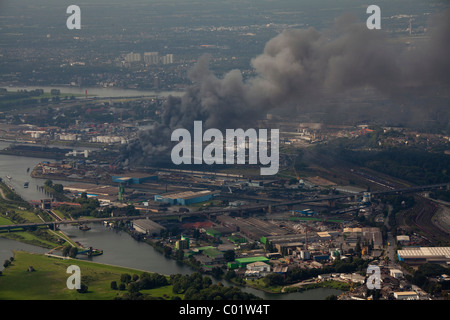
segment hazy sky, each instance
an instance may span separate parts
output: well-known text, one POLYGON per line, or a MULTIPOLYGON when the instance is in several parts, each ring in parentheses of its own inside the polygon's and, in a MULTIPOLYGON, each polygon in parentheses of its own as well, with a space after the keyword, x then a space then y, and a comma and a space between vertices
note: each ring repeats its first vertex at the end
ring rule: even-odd
MULTIPOLYGON (((218 18, 217 23, 233 20, 236 15, 242 15, 243 21, 264 21, 262 18, 279 22, 285 19, 290 20, 302 17, 306 19, 311 16, 317 17, 317 23, 332 23, 334 19, 347 12, 351 12, 362 19, 367 16, 365 9, 371 4, 376 4, 380 6, 383 18, 404 14, 422 14, 427 11, 440 10, 438 5, 447 1, 441 1, 398 0, 394 1, 382 0, 375 3, 358 0, 279 0, 275 1, 261 0, 226 0, 222 1, 206 0, 152 0, 148 1, 140 0, 98 0, 92 1, 80 0, 75 2, 71 0, 1 0, 0 6, 1 25, 5 16, 14 16, 19 19, 20 23, 28 24, 27 22, 40 25, 57 27, 58 22, 65 21, 67 17, 65 10, 69 5, 76 4, 82 9, 82 17, 86 24, 91 25, 104 22, 103 17, 111 17, 126 26, 136 20, 169 17, 167 23, 176 25, 185 20, 196 18, 200 19, 199 23, 205 22, 212 23, 211 14, 218 18), (178 15, 178 19, 173 18, 178 15)), ((106 23, 112 23, 109 19, 106 23)))

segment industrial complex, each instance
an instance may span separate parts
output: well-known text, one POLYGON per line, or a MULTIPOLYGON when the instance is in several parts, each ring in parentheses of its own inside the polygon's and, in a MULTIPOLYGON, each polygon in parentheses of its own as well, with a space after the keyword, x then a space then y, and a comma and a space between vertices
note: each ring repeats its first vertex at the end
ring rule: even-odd
POLYGON ((382 296, 391 299, 429 299, 425 291, 411 290, 406 277, 410 271, 403 269, 402 265, 417 268, 421 265, 431 263, 447 267, 450 263, 450 247, 427 246, 427 241, 413 233, 398 234, 395 239, 388 238, 384 227, 386 206, 381 200, 383 195, 379 191, 369 192, 350 186, 338 186, 316 175, 307 183, 308 176, 294 184, 284 179, 256 180, 251 176, 155 168, 138 172, 130 171, 116 172, 93 164, 62 162, 40 163, 33 171, 35 175, 50 178, 66 177, 70 182, 64 185, 65 202, 51 200, 35 204, 59 213, 67 206, 81 207, 74 198, 98 199, 99 208, 106 220, 108 215, 126 222, 134 238, 163 248, 177 257, 183 257, 196 265, 203 273, 211 273, 219 267, 233 272, 239 277, 247 281, 264 278, 272 274, 287 279, 300 270, 308 270, 317 276, 310 277, 306 283, 317 283, 332 281, 347 284, 354 289, 342 295, 340 299, 368 299, 363 291, 368 275, 339 269, 329 274, 324 274, 317 270, 328 268, 332 271, 340 263, 349 264, 356 259, 362 259, 381 268, 382 296), (378 222, 377 226, 364 224, 363 220, 378 222), (399 247, 394 251, 393 241, 399 247))
MULTIPOLYGON (((205 273, 214 273, 219 268, 231 272, 244 281, 249 282, 275 275, 286 281, 301 272, 312 275, 295 284, 285 283, 286 290, 300 290, 303 283, 310 284, 331 281, 347 285, 352 289, 341 295, 340 299, 369 299, 364 289, 369 275, 353 267, 354 261, 379 267, 381 271, 381 295, 386 299, 430 299, 429 295, 422 290, 416 290, 409 283, 410 268, 417 269, 422 265, 432 263, 447 268, 450 264, 450 250, 448 246, 434 246, 432 240, 401 228, 394 238, 387 233, 389 207, 384 196, 391 196, 392 188, 386 190, 379 187, 386 181, 376 180, 371 191, 346 184, 340 185, 316 174, 300 179, 297 172, 294 178, 286 179, 281 177, 261 179, 249 174, 236 174, 164 168, 147 168, 137 171, 123 170, 89 161, 63 161, 41 162, 31 171, 34 177, 66 181, 62 194, 33 204, 58 216, 60 220, 71 219, 71 214, 83 215, 82 209, 83 199, 98 200, 97 216, 101 216, 108 225, 124 228, 136 239, 158 247, 169 256, 186 261, 205 273)), ((446 284, 449 278, 443 273, 437 283, 446 284)), ((359 172, 349 170, 347 174, 367 178, 359 172)), ((447 188, 444 184, 424 188, 447 188)), ((374 181, 372 176, 366 181, 374 181)))
MULTIPOLYGON (((0 232, 0 256, 6 259, 0 272, 0 300, 12 298, 82 299, 149 300, 247 300, 270 299, 373 300, 450 300, 450 65, 449 61, 450 7, 448 1, 383 1, 368 8, 356 1, 127 1, 103 1, 94 5, 84 4, 82 30, 72 30, 70 22, 79 22, 79 12, 67 13, 50 1, 22 1, 19 7, 1 0, 0 38, 0 232), (65 262, 75 265, 83 266, 80 289, 67 291, 65 262), (45 253, 31 256, 14 250, 16 240, 45 253), (366 25, 348 17, 349 13, 368 18, 366 25), (111 23, 124 12, 127 17, 111 23)), ((270 318, 281 315, 271 310, 270 318)))

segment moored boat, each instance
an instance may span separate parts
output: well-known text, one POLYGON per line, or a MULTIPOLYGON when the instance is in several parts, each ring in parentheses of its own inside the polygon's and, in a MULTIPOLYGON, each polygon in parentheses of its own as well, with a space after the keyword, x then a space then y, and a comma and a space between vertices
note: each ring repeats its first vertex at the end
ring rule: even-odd
POLYGON ((81 224, 79 227, 79 229, 83 231, 87 231, 91 229, 92 228, 88 227, 86 224, 82 226, 81 224))

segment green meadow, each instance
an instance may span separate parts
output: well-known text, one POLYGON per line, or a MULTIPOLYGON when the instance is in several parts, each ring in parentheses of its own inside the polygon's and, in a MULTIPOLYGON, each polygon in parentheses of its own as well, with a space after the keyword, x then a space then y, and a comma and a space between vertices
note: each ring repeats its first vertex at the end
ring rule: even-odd
MULTIPOLYGON (((72 259, 65 260, 56 258, 49 257, 39 254, 34 254, 22 251, 16 251, 11 265, 4 269, 0 278, 0 300, 111 300, 122 295, 128 291, 115 290, 111 289, 111 282, 116 281, 119 285, 122 274, 126 273, 131 274, 141 275, 144 271, 95 263, 87 261, 72 259), (76 290, 69 290, 66 283, 71 274, 67 273, 67 269, 71 264, 80 267, 82 283, 88 286, 88 293, 80 293, 76 290), (27 271, 31 265, 35 271, 27 271)), ((149 290, 143 290, 142 293, 148 294, 153 298, 171 299, 175 296, 182 298, 182 295, 175 295, 172 291, 172 285, 149 290)))

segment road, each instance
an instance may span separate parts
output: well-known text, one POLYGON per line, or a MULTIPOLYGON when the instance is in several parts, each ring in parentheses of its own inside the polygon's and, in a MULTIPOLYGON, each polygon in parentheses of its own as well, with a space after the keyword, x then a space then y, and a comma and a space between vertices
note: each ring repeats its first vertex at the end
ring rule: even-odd
POLYGON ((390 229, 389 220, 390 215, 393 209, 393 208, 390 204, 388 207, 388 214, 385 220, 385 225, 388 230, 387 237, 386 249, 385 256, 389 258, 389 263, 390 265, 395 264, 395 254, 396 256, 395 248, 394 243, 395 245, 395 240, 390 229))

